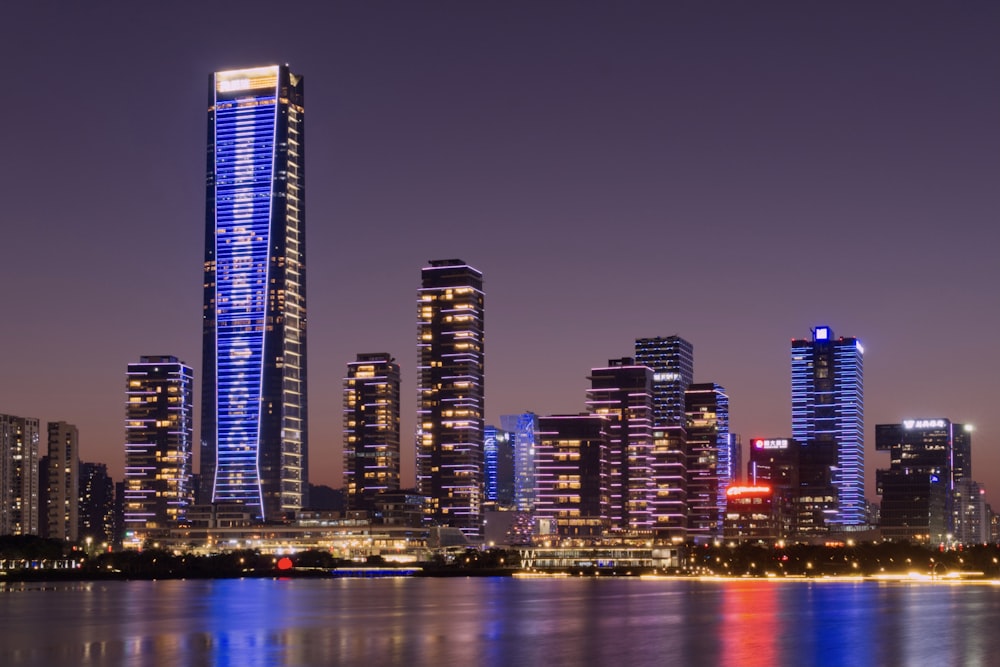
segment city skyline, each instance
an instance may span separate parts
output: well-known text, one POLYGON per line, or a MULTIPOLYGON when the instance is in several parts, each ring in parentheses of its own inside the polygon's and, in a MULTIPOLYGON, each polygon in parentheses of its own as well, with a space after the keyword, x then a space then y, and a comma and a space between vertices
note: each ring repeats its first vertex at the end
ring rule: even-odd
MULTIPOLYGON (((3 41, 19 96, 33 102, 30 114, 13 105, 1 112, 8 157, 0 168, 11 205, 4 218, 10 251, 0 271, 12 314, 0 329, 5 346, 0 413, 78 425, 81 460, 106 462, 116 480, 123 478, 125 397, 120 381, 127 364, 145 353, 168 354, 193 364, 200 358, 198 273, 204 233, 204 80, 213 70, 286 61, 310 80, 310 399, 311 481, 340 487, 342 378, 347 363, 366 350, 388 351, 401 363, 403 484, 413 481, 416 367, 412 296, 429 259, 460 256, 482 271, 489 299, 486 422, 529 409, 542 416, 583 411, 589 369, 630 352, 635 338, 678 335, 694 344, 696 382, 717 382, 728 389, 733 432, 749 438, 792 435, 788 343, 824 323, 865 343, 865 494, 874 501, 873 472, 888 462, 874 447, 874 425, 942 416, 974 426, 975 474, 995 504, 1000 481, 999 424, 990 422, 995 393, 988 380, 1000 370, 990 336, 999 326, 994 248, 997 179, 1000 174, 1000 60, 993 45, 1000 9, 974 2, 958 18, 943 7, 909 8, 905 14, 856 2, 809 10, 787 2, 753 9, 732 4, 720 15, 694 8, 630 9, 583 3, 567 13, 516 3, 504 8, 303 8, 302 34, 277 44, 250 45, 271 27, 209 7, 201 24, 183 11, 156 17, 66 7, 31 44, 26 30, 3 41), (71 56, 75 64, 129 82, 111 113, 100 87, 62 71, 71 56), (223 39, 211 28, 226 18, 239 28, 223 39), (73 122, 66 122, 65 99, 74 99, 73 122), (170 40, 171 31, 189 35, 184 46, 170 40)), ((39 24, 39 10, 17 6, 6 28, 39 24)))

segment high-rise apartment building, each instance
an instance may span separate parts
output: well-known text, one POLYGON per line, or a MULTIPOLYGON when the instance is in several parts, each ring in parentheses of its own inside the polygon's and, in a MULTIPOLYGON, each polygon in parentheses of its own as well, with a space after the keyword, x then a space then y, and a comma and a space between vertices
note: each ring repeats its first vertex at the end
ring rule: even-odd
POLYGON ((217 72, 209 78, 203 331, 201 461, 202 497, 216 504, 246 504, 260 520, 276 520, 307 505, 308 479, 306 323, 304 125, 304 79, 283 65, 217 72))
POLYGON ((648 367, 636 364, 632 357, 609 360, 607 367, 591 369, 591 387, 587 392, 587 405, 589 413, 606 417, 609 421, 609 483, 611 528, 623 530, 651 530, 654 525, 652 501, 654 493, 653 469, 652 386, 653 371, 648 367))
POLYGON ((437 523, 459 528, 471 539, 480 539, 482 532, 484 413, 484 298, 482 272, 457 259, 431 261, 422 271, 422 281, 418 296, 417 486, 419 492, 428 497, 430 514, 437 523))
POLYGON ((39 458, 40 424, 39 419, 0 414, 0 535, 38 535, 40 531, 39 502, 39 458))
POLYGON ((863 347, 857 338, 836 338, 829 326, 817 326, 812 331, 812 340, 793 340, 791 346, 792 404, 792 435, 802 445, 802 457, 810 459, 809 447, 832 448, 834 456, 832 482, 836 492, 835 507, 830 508, 828 525, 859 526, 865 523, 866 513, 864 490, 864 430, 863 347))
POLYGON ((107 471, 107 465, 103 463, 81 462, 79 466, 80 490, 79 537, 82 541, 89 538, 94 545, 110 545, 115 544, 114 483, 107 471))
POLYGON ((880 526, 884 538, 936 543, 947 542, 949 534, 954 534, 956 525, 954 502, 957 483, 971 479, 971 461, 969 455, 971 447, 971 432, 962 425, 940 418, 905 420, 899 424, 876 424, 876 450, 890 453, 890 468, 877 470, 877 489, 881 497, 880 526), (961 461, 959 469, 955 467, 956 460, 961 461))
POLYGON ((555 521, 558 536, 575 539, 600 538, 610 526, 609 515, 610 492, 609 481, 610 464, 608 459, 610 418, 600 415, 557 415, 539 418, 537 457, 537 491, 535 517, 555 521))
POLYGON ((685 393, 686 410, 687 464, 687 501, 689 537, 699 540, 715 539, 722 536, 722 524, 728 500, 726 490, 737 478, 732 466, 731 437, 729 426, 729 399, 724 387, 714 383, 699 383, 690 385, 685 393))
POLYGON ((536 472, 537 434, 539 426, 539 417, 531 411, 512 415, 500 415, 501 428, 512 435, 514 451, 514 504, 516 511, 532 513, 535 505, 536 481, 536 472))
POLYGON ((142 540, 162 534, 183 519, 193 502, 193 490, 191 483, 193 449, 193 419, 192 410, 193 374, 191 368, 173 356, 142 356, 139 362, 128 364, 126 386, 126 426, 124 498, 124 520, 127 544, 141 545, 142 540))
POLYGON ((48 437, 46 507, 44 511, 47 523, 47 533, 48 538, 77 542, 79 534, 79 495, 80 491, 79 468, 79 435, 76 426, 63 422, 49 422, 47 426, 48 437))
POLYGON ((643 338, 635 340, 635 364, 649 367, 653 372, 652 390, 653 394, 653 419, 654 427, 685 426, 685 392, 693 380, 693 345, 679 336, 664 337, 643 338))
POLYGON ((400 486, 400 367, 389 353, 357 354, 356 361, 349 363, 344 384, 344 478, 348 506, 353 509, 369 508, 375 495, 382 492, 399 490, 400 486))

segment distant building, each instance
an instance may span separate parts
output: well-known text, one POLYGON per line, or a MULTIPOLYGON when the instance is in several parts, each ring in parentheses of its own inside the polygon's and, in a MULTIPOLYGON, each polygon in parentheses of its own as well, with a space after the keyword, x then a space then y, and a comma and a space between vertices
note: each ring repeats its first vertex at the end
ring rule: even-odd
POLYGON ((723 526, 723 536, 725 540, 739 542, 756 541, 773 542, 782 538, 782 530, 775 506, 775 491, 770 485, 730 486, 727 491, 727 503, 723 526))
POLYGON ((654 490, 652 459, 653 451, 652 406, 652 369, 635 363, 632 357, 609 360, 607 367, 593 368, 590 376, 591 386, 587 393, 587 405, 589 413, 608 418, 610 479, 610 516, 612 528, 622 530, 652 530, 654 525, 652 502, 654 490))
POLYGON ((831 448, 834 456, 832 483, 836 491, 835 503, 826 510, 824 525, 863 526, 865 521, 864 474, 864 430, 863 347, 857 338, 835 338, 829 326, 817 326, 812 331, 812 340, 793 340, 791 345, 792 437, 801 443, 803 456, 818 461, 825 458, 831 448), (807 452, 812 446, 820 450, 814 453, 807 452))
MULTIPOLYGON (((786 437, 750 438, 750 454, 748 466, 747 484, 738 486, 762 487, 766 486, 771 490, 770 501, 776 537, 783 538, 795 536, 798 532, 797 522, 800 503, 800 444, 796 440, 786 437)), ((811 513, 807 511, 809 523, 813 523, 811 513)), ((807 505, 812 505, 811 496, 806 497, 810 499, 807 505)))
POLYGON ((40 531, 39 502, 39 458, 40 424, 39 419, 0 414, 0 535, 38 535, 40 531))
POLYGON ((971 473, 971 433, 964 426, 942 418, 904 420, 899 424, 876 424, 876 450, 890 453, 890 468, 877 470, 877 489, 882 498, 880 517, 882 534, 886 539, 910 540, 936 544, 946 542, 954 535, 955 523, 954 495, 957 483, 967 479, 966 475, 971 473))
POLYGON ((514 450, 515 434, 488 424, 484 431, 485 490, 484 501, 493 508, 508 509, 514 509, 515 485, 515 454, 514 450))
POLYGON ((398 490, 400 486, 400 368, 390 354, 385 353, 357 354, 356 361, 349 363, 344 384, 344 478, 348 504, 351 509, 370 509, 372 497, 377 493, 398 490))
POLYGON ((114 490, 114 483, 107 470, 107 465, 103 463, 80 462, 79 467, 80 492, 79 509, 79 526, 78 531, 80 540, 91 539, 93 544, 98 545, 106 544, 111 545, 115 543, 114 490))
POLYGON ((138 363, 129 364, 127 371, 126 435, 124 519, 126 533, 131 533, 131 542, 141 544, 142 539, 162 534, 172 526, 183 520, 193 503, 191 480, 193 440, 192 395, 193 374, 190 367, 171 356, 143 356, 138 363))
POLYGON ((653 489, 650 503, 653 522, 652 528, 658 538, 679 542, 687 541, 688 535, 688 515, 687 436, 684 426, 655 427, 651 459, 652 481, 653 489))
POLYGON ((76 542, 79 536, 79 496, 80 490, 79 467, 79 439, 78 430, 74 425, 63 422, 49 422, 47 426, 48 440, 48 449, 47 462, 48 468, 46 497, 47 537, 54 539, 76 542))
POLYGON ((988 507, 985 501, 985 490, 976 482, 970 479, 963 479, 955 483, 953 508, 954 516, 953 541, 965 545, 985 544, 990 542, 990 523, 988 507))
POLYGON ((429 515, 436 523, 461 529, 466 536, 478 544, 482 537, 483 454, 484 436, 484 307, 483 274, 459 259, 434 260, 422 270, 418 302, 418 357, 417 446, 416 467, 418 492, 429 499, 429 515))
POLYGON ((686 409, 687 463, 687 501, 689 537, 697 541, 704 541, 720 537, 722 533, 722 521, 727 505, 726 489, 737 480, 732 465, 732 442, 729 427, 729 398, 723 387, 714 383, 691 384, 685 393, 686 409))
POLYGON ((554 521, 559 538, 594 539, 601 537, 610 527, 609 514, 610 493, 609 484, 609 463, 611 418, 601 415, 557 415, 539 418, 537 457, 537 490, 535 512, 537 519, 554 521))
POLYGON ((537 447, 538 415, 532 412, 525 412, 520 414, 510 415, 501 415, 500 420, 501 428, 512 435, 514 454, 514 503, 516 511, 529 513, 533 511, 535 502, 535 460, 537 447))

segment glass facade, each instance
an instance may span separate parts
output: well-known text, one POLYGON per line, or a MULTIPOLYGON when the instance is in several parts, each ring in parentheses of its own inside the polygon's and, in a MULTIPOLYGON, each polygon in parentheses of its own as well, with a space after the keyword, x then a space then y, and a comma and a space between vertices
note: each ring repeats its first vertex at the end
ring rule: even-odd
POLYGON ((685 425, 685 392, 693 380, 693 344, 678 336, 636 339, 635 344, 635 362, 653 369, 653 419, 655 427, 681 426, 685 425))
POLYGON ((171 527, 184 520, 194 499, 192 482, 193 432, 193 374, 190 367, 171 356, 143 356, 138 363, 129 364, 127 370, 126 397, 124 506, 125 544, 141 546, 143 540, 165 534, 171 527))
POLYGON ((831 445, 834 451, 832 482, 836 490, 836 505, 827 512, 827 525, 863 525, 866 520, 864 489, 864 430, 863 347, 857 338, 835 338, 830 327, 818 326, 812 330, 812 340, 793 340, 791 349, 792 417, 792 436, 802 444, 803 455, 808 457, 808 448, 815 446, 821 449, 831 445))
POLYGON ((218 72, 210 78, 208 130, 206 236, 204 295, 201 474, 205 495, 215 503, 248 505, 260 520, 277 519, 306 505, 308 461, 306 383, 304 140, 303 80, 284 65, 218 72))
POLYGON ((728 500, 725 490, 737 480, 732 466, 731 445, 732 440, 729 428, 729 399, 723 387, 714 383, 691 384, 685 393, 686 405, 687 465, 687 499, 689 536, 696 539, 709 539, 720 537, 722 533, 722 523, 728 500))
POLYGON ((433 260, 422 271, 422 285, 418 294, 418 355, 417 452, 416 463, 418 491, 429 498, 429 512, 436 523, 458 528, 470 539, 477 540, 482 536, 482 503, 484 479, 484 298, 482 273, 461 260, 433 260))
POLYGON ((514 443, 514 504, 517 511, 532 513, 535 504, 536 472, 537 433, 539 426, 539 418, 533 411, 514 415, 501 415, 500 420, 502 429, 513 435, 514 443))
POLYGON ((349 363, 344 383, 344 477, 348 506, 353 509, 367 509, 376 494, 400 489, 400 368, 390 354, 384 353, 358 354, 355 362, 349 363))

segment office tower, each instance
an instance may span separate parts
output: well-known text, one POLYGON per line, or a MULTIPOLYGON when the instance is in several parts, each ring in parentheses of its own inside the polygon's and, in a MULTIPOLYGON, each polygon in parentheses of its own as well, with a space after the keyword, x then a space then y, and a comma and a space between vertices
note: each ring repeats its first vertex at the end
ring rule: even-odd
POLYGON ((400 367, 389 353, 357 354, 356 361, 348 363, 344 387, 344 478, 348 507, 355 509, 369 509, 374 496, 381 492, 398 490, 400 486, 400 367))
POLYGON ((170 527, 185 519, 187 511, 193 502, 193 490, 190 485, 193 442, 192 394, 193 376, 191 368, 173 356, 142 356, 139 362, 128 364, 126 386, 126 420, 124 518, 127 542, 140 545, 143 539, 164 534, 170 527))
POLYGON ((534 510, 536 484, 535 479, 535 457, 537 444, 538 416, 530 411, 519 414, 511 415, 501 415, 500 420, 502 429, 513 434, 514 444, 514 504, 517 511, 530 513, 534 510))
POLYGON ((571 538, 598 538, 610 528, 609 513, 610 496, 609 477, 609 434, 611 419, 602 415, 556 415, 538 419, 537 467, 536 471, 537 487, 535 517, 555 521, 559 537, 571 538))
POLYGON ((484 499, 486 503, 501 509, 510 509, 514 507, 515 485, 515 455, 514 450, 515 434, 488 424, 484 431, 484 460, 485 490, 484 499))
POLYGON ((39 456, 40 424, 39 419, 0 414, 0 535, 38 535, 40 531, 39 522, 39 476, 38 472, 39 456))
POLYGON ((687 452, 687 501, 689 537, 701 541, 720 537, 722 533, 722 521, 727 502, 726 489, 735 482, 734 471, 731 467, 731 435, 729 429, 729 399, 723 387, 714 383, 691 384, 685 393, 687 452))
POLYGON ((818 451, 815 456, 807 452, 808 448, 832 449, 834 456, 832 482, 837 492, 836 507, 832 509, 827 525, 859 526, 865 523, 864 470, 863 367, 863 347, 857 338, 836 338, 828 326, 818 326, 812 330, 812 340, 793 340, 791 346, 792 392, 792 436, 802 444, 804 457, 819 460, 827 455, 818 451))
POLYGON ((906 539, 937 544, 947 541, 955 526, 953 503, 957 483, 970 478, 971 464, 969 457, 971 446, 971 431, 961 424, 952 423, 947 419, 934 418, 905 420, 899 424, 876 424, 876 450, 890 452, 890 465, 888 469, 877 469, 877 492, 882 496, 880 527, 886 539, 906 539), (955 460, 961 460, 961 471, 955 467, 955 460))
MULTIPOLYGON (((750 455, 748 464, 747 487, 766 487, 771 490, 772 513, 776 536, 782 538, 798 534, 798 521, 802 495, 800 481, 800 442, 787 437, 773 438, 751 438, 750 443, 750 455)), ((813 511, 825 509, 825 504, 813 502, 811 490, 807 488, 803 510, 805 517, 803 534, 808 535, 816 521, 813 511)), ((829 490, 829 470, 827 470, 827 481, 829 490)), ((731 502, 733 494, 728 494, 731 502)), ((752 492, 748 497, 755 497, 752 492)))
POLYGON ((484 397, 484 298, 482 273, 459 259, 431 261, 422 271, 422 283, 418 295, 418 348, 417 453, 416 462, 418 491, 429 498, 428 511, 438 524, 460 528, 468 538, 480 539, 482 528, 484 397))
POLYGON ((47 476, 47 507, 45 511, 47 523, 47 534, 48 538, 77 542, 79 534, 79 441, 78 430, 74 425, 63 422, 49 422, 47 426, 48 433, 47 476))
POLYGON ((651 461, 653 491, 650 504, 654 530, 658 538, 668 538, 673 541, 686 541, 688 534, 688 511, 687 436, 684 426, 669 426, 653 429, 654 434, 651 461))
POLYGON ((100 546, 105 544, 110 545, 114 543, 115 535, 114 504, 114 483, 107 471, 107 465, 103 463, 80 462, 79 467, 80 492, 79 515, 79 539, 83 540, 90 539, 92 544, 100 546))
POLYGON ((305 212, 303 78, 282 65, 218 72, 210 77, 209 91, 203 331, 201 459, 202 497, 219 504, 244 504, 261 520, 277 520, 307 505, 308 477, 306 334, 305 212))
POLYGON ((635 340, 635 364, 646 366, 653 370, 653 419, 654 427, 685 426, 685 392, 693 380, 693 345, 679 336, 644 338, 635 340))
POLYGON ((954 515, 953 540, 959 544, 970 545, 985 544, 990 541, 988 512, 985 500, 985 490, 976 482, 970 479, 962 479, 955 482, 954 499, 954 515))
POLYGON ((589 413, 609 418, 609 483, 611 528, 623 530, 651 530, 654 524, 652 502, 654 491, 653 475, 652 384, 653 371, 645 366, 636 364, 631 357, 609 360, 607 367, 591 369, 591 387, 587 393, 587 405, 589 413))

